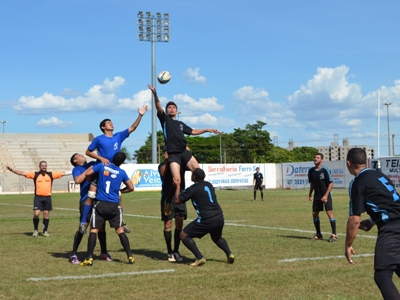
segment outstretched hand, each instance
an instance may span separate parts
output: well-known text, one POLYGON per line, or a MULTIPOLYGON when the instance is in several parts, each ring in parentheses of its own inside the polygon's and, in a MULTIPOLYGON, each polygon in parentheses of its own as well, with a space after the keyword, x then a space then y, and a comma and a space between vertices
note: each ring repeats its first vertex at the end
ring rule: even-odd
POLYGON ((144 104, 141 109, 139 108, 138 107, 138 112, 140 115, 144 115, 147 111, 148 109, 148 105, 144 104))
POLYGON ((149 84, 146 86, 151 90, 153 94, 156 94, 156 90, 155 87, 154 87, 149 84))

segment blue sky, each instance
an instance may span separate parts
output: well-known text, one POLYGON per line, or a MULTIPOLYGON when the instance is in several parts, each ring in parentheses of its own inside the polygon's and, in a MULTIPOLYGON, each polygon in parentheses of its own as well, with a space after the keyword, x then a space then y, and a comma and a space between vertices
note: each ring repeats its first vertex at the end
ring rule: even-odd
MULTIPOLYGON (((0 69, 0 120, 6 120, 5 133, 86 133, 101 134, 98 125, 103 118, 112 118, 116 132, 128 128, 137 116, 137 108, 152 101, 147 85, 151 80, 151 43, 137 41, 137 12, 142 11, 169 13, 171 21, 170 43, 156 43, 157 71, 169 70, 173 77, 167 85, 156 85, 161 102, 176 101, 181 114, 179 118, 193 128, 215 128, 228 133, 260 120, 267 123, 264 129, 277 138, 279 147, 287 147, 290 138, 299 146, 329 145, 337 133, 340 145, 345 137, 353 145, 368 145, 378 152, 377 111, 377 94, 380 94, 381 107, 380 156, 388 155, 386 102, 391 102, 390 111, 391 134, 395 134, 395 154, 400 152, 399 110, 400 88, 400 24, 398 17, 400 2, 394 0, 390 1, 356 0, 352 1, 268 0, 197 1, 179 0, 170 1, 148 0, 51 0, 31 1, 13 0, 2 3, 0 14, 0 38, 1 42, 0 69)), ((124 144, 131 153, 140 147, 151 130, 151 115, 150 110, 144 117, 139 127, 124 144)))

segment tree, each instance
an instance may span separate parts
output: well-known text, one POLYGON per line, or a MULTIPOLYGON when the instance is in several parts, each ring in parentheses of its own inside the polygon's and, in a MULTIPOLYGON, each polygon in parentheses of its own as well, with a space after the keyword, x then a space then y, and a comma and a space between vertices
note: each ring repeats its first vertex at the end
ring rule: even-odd
POLYGON ((258 162, 262 163, 269 162, 273 162, 272 150, 274 146, 271 142, 270 135, 268 131, 261 128, 267 124, 261 121, 257 121, 257 123, 252 125, 248 124, 246 125, 245 129, 235 128, 233 135, 234 140, 241 151, 241 163, 253 163, 258 162))
MULTIPOLYGON (((132 156, 132 159, 141 164, 152 163, 152 136, 150 132, 149 135, 145 141, 145 145, 141 146, 138 150, 136 150, 132 156)), ((157 136, 156 140, 157 140, 158 157, 160 157, 165 146, 164 138, 163 133, 160 129, 158 132, 157 130, 157 136)))
POLYGON ((132 156, 129 152, 125 146, 123 146, 122 148, 121 146, 120 152, 122 152, 126 154, 126 161, 130 161, 132 160, 132 156))
POLYGON ((292 151, 295 157, 297 162, 313 161, 314 159, 314 155, 319 151, 315 148, 311 147, 295 147, 292 151))

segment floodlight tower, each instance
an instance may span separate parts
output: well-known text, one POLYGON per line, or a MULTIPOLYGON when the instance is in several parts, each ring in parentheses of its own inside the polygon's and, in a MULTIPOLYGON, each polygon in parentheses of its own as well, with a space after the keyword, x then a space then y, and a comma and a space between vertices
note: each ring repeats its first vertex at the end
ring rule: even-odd
MULTIPOLYGON (((170 23, 169 14, 167 13, 162 14, 158 12, 156 13, 156 17, 150 12, 139 11, 137 17, 137 23, 138 27, 137 38, 140 41, 144 41, 151 42, 151 78, 152 86, 155 87, 156 85, 156 67, 155 44, 157 42, 170 42, 170 37, 169 33, 170 23)), ((157 132, 156 117, 157 112, 156 108, 154 104, 154 96, 152 95, 152 161, 153 165, 157 163, 157 132)))
POLYGON ((4 129, 5 123, 8 121, 4 120, 0 120, 0 123, 2 123, 2 133, 6 132, 5 131, 4 129))
POLYGON ((388 156, 391 156, 390 145, 390 125, 389 110, 389 106, 393 103, 389 103, 387 102, 383 104, 387 106, 387 118, 388 134, 388 156))

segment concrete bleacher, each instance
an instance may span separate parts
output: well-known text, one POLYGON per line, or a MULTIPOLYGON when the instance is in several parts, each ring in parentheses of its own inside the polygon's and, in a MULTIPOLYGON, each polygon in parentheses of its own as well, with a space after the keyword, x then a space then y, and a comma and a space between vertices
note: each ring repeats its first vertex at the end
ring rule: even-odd
MULTIPOLYGON (((0 133, 0 185, 3 193, 28 192, 33 192, 33 180, 16 175, 6 169, 7 164, 15 169, 30 172, 39 170, 39 162, 43 160, 47 162, 48 166, 48 171, 72 171, 72 166, 70 163, 71 154, 78 153, 84 154, 88 146, 94 137, 92 134, 28 134, 6 133, 0 133)), ((53 191, 68 191, 68 181, 72 180, 72 176, 66 176, 53 182, 53 191)))

